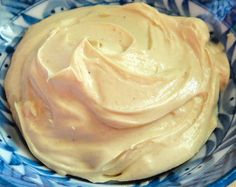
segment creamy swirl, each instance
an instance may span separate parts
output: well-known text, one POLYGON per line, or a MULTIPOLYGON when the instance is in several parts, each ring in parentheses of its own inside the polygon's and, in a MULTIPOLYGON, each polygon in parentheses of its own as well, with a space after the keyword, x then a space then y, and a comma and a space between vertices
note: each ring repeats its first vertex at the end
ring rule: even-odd
POLYGON ((5 81, 6 94, 14 117, 20 128, 32 153, 49 167, 60 173, 74 175, 96 182, 100 182, 112 180, 124 181, 145 178, 163 172, 176 166, 191 158, 205 142, 216 126, 217 104, 219 92, 227 83, 229 76, 229 68, 227 59, 222 46, 210 43, 207 25, 199 19, 195 18, 173 17, 162 14, 149 6, 141 3, 135 3, 122 6, 97 6, 76 9, 55 15, 35 25, 30 28, 17 48, 5 81))

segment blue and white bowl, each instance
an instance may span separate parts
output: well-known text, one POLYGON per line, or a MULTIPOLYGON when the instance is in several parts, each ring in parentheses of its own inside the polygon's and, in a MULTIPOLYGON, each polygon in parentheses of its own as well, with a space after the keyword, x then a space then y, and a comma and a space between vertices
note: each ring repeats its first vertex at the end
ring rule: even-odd
POLYGON ((10 61, 14 49, 28 27, 49 16, 62 11, 83 6, 89 6, 99 4, 123 4, 133 2, 132 0, 47 0, 2 0, 0 3, 0 186, 20 186, 24 187, 39 186, 49 187, 56 186, 81 186, 85 187, 96 186, 126 186, 139 187, 143 186, 147 187, 166 186, 226 186, 236 179, 236 73, 236 0, 198 0, 193 1, 187 0, 146 0, 145 2, 157 8, 159 11, 174 15, 189 16, 199 17, 207 22, 211 31, 211 38, 213 42, 222 42, 225 47, 230 64, 231 71, 229 83, 225 91, 221 94, 219 102, 219 119, 218 126, 214 132, 198 154, 193 158, 179 167, 157 176, 144 180, 132 182, 111 184, 112 183, 100 184, 93 184, 81 179, 68 176, 61 176, 46 167, 32 156, 12 118, 6 100, 3 83, 10 61))

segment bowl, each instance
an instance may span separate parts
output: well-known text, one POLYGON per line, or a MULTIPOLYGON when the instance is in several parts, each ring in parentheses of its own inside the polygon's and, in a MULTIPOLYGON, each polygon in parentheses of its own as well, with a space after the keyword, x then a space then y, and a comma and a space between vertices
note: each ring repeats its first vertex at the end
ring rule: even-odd
POLYGON ((11 116, 5 96, 3 84, 5 76, 9 66, 11 57, 18 43, 29 26, 47 17, 62 11, 78 7, 95 5, 100 4, 120 4, 131 3, 134 1, 116 0, 56 0, 25 0, 23 1, 11 0, 0 1, 0 95, 1 93, 0 102, 0 186, 95 186, 132 186, 139 187, 143 186, 147 187, 166 186, 225 186, 236 180, 236 119, 235 115, 236 111, 236 0, 201 0, 197 1, 181 0, 149 0, 143 1, 155 7, 160 11, 171 15, 190 16, 201 18, 208 24, 210 30, 211 40, 216 43, 220 42, 225 46, 225 50, 230 63, 230 80, 226 89, 221 93, 219 101, 218 125, 208 140, 195 157, 180 166, 162 174, 147 179, 136 181, 116 183, 93 184, 85 180, 69 176, 61 176, 46 167, 40 162, 32 156, 27 147, 25 142, 11 116))

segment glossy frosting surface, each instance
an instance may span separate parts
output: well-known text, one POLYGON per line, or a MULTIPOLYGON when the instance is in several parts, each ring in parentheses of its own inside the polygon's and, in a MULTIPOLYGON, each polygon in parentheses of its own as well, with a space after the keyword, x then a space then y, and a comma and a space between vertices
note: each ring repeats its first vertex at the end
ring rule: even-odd
POLYGON ((30 28, 16 50, 5 83, 6 93, 14 118, 17 122, 30 149, 35 156, 49 167, 62 174, 69 174, 85 178, 94 182, 102 182, 112 180, 124 181, 140 179, 152 176, 177 166, 189 159, 196 153, 205 142, 216 126, 217 118, 217 104, 219 92, 227 84, 229 76, 229 66, 223 47, 209 42, 209 32, 206 24, 198 18, 173 17, 162 14, 149 6, 141 3, 134 3, 123 6, 98 6, 81 8, 55 15, 37 24, 30 28))

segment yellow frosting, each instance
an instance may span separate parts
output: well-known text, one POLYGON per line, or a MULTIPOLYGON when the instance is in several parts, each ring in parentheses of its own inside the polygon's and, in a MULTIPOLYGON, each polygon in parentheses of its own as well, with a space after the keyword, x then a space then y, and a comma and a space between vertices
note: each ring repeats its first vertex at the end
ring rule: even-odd
POLYGON ((98 6, 81 8, 55 15, 36 24, 30 28, 17 48, 5 81, 6 94, 14 117, 18 124, 32 153, 47 166, 62 174, 69 174, 87 179, 94 182, 102 182, 112 180, 124 181, 140 179, 152 176, 177 166, 189 159, 196 153, 205 142, 216 126, 217 118, 217 103, 219 92, 227 83, 229 75, 229 68, 227 59, 220 44, 216 45, 209 42, 209 32, 206 24, 198 18, 171 17, 160 13, 153 8, 142 3, 135 3, 122 6, 98 6))

